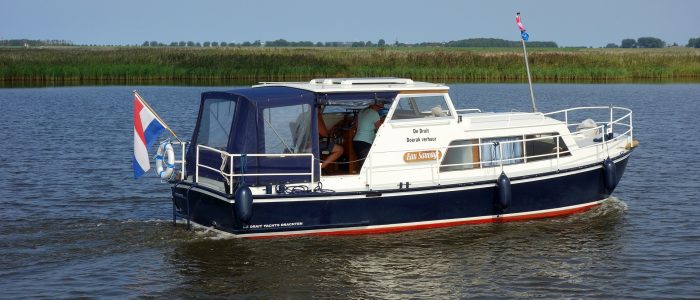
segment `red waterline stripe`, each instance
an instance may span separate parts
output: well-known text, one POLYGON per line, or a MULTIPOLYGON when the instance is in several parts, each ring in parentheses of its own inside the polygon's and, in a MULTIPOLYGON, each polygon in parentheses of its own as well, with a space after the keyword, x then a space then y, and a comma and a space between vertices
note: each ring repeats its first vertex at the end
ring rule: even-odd
POLYGON ((591 205, 569 209, 547 212, 513 216, 487 218, 476 220, 455 221, 440 223, 413 225, 409 225, 390 227, 366 229, 356 229, 333 231, 320 232, 294 233, 262 236, 242 237, 252 239, 282 238, 287 237, 293 237, 313 235, 323 236, 344 235, 376 234, 436 228, 451 227, 462 225, 470 225, 492 223, 513 222, 537 219, 546 218, 559 217, 584 212, 601 205, 601 203, 596 203, 591 205))

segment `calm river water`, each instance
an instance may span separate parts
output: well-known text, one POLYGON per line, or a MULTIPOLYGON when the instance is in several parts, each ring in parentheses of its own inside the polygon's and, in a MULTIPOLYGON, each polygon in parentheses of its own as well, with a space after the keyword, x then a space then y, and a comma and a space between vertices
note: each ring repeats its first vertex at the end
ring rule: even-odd
MULTIPOLYGON (((541 111, 551 111, 575 106, 612 104, 633 108, 636 134, 642 145, 634 152, 624 177, 610 202, 589 212, 564 218, 513 223, 470 226, 379 235, 252 240, 233 239, 203 231, 187 231, 182 224, 173 227, 168 186, 160 183, 153 173, 137 181, 132 178, 132 90, 137 88, 181 137, 190 138, 201 91, 230 89, 226 87, 88 87, 0 89, 0 192, 0 298, 149 297, 205 298, 241 296, 259 298, 460 298, 464 297, 609 298, 700 298, 700 165, 699 160, 700 84, 539 84, 534 88, 541 111)), ((521 84, 452 84, 450 93, 459 107, 477 107, 487 111, 530 110, 528 87, 521 84)))

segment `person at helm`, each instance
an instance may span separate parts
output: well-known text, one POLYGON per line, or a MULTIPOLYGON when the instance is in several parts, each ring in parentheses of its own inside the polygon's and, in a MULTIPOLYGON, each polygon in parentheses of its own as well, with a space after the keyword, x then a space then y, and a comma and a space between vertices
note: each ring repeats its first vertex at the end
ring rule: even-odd
POLYGON ((378 112, 384 107, 384 101, 378 100, 373 103, 366 108, 361 110, 358 114, 357 132, 353 140, 353 146, 358 159, 362 160, 366 158, 373 143, 376 136, 376 131, 382 125, 383 120, 378 112))

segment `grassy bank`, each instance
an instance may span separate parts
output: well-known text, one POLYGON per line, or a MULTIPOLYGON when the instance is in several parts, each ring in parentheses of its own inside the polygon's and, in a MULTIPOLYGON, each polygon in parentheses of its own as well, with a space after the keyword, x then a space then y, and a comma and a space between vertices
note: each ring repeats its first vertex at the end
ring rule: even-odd
MULTIPOLYGON (((52 82, 169 81, 207 81, 228 80, 247 81, 282 80, 305 80, 318 77, 349 77, 392 76, 435 81, 512 81, 526 78, 521 49, 379 48, 212 48, 207 49, 131 47, 108 48, 69 47, 38 49, 0 48, 0 80, 6 84, 16 82, 52 82)), ((670 49, 528 49, 533 78, 538 81, 601 81, 624 80, 700 80, 700 49, 678 48, 670 49)))

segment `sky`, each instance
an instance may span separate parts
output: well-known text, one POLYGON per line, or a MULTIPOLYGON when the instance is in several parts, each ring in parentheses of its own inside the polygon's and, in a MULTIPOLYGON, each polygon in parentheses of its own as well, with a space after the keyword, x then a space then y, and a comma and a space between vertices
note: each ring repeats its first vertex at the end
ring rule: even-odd
POLYGON ((322 0, 256 0, 252 1, 188 0, 0 0, 0 39, 55 39, 68 40, 78 44, 114 45, 141 44, 145 41, 156 41, 168 44, 174 41, 217 42, 269 41, 279 39, 291 41, 371 41, 375 44, 380 38, 392 43, 397 40, 404 43, 443 42, 468 38, 498 38, 515 41, 520 37, 514 18, 515 12, 520 11, 524 25, 533 41, 554 41, 560 46, 587 46, 600 47, 610 43, 620 44, 622 39, 652 36, 670 43, 687 44, 689 38, 700 37, 700 0, 490 0, 476 1, 354 0, 344 1, 322 0))

